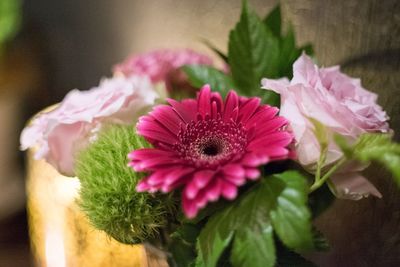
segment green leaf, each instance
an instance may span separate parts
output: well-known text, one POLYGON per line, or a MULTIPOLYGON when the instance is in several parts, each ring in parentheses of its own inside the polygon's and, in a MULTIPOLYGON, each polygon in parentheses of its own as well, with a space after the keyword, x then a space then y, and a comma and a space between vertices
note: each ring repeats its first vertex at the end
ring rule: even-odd
POLYGON ((196 256, 195 244, 200 230, 198 225, 188 224, 183 224, 173 233, 171 235, 171 240, 168 245, 168 251, 172 254, 169 260, 170 266, 177 266, 175 267, 184 266, 189 266, 195 262, 196 256))
POLYGON ((281 35, 281 14, 280 5, 277 5, 264 19, 263 21, 264 23, 272 32, 274 34, 278 37, 282 36, 281 35))
POLYGON ((319 251, 328 251, 330 248, 328 241, 321 232, 314 227, 313 230, 313 239, 314 247, 319 251))
POLYGON ((232 262, 234 266, 252 266, 257 267, 274 266, 276 260, 272 226, 269 223, 269 227, 264 223, 256 232, 255 229, 244 226, 243 229, 239 229, 235 235, 235 237, 232 254, 232 262))
POLYGON ((312 44, 308 43, 309 44, 306 44, 299 48, 300 51, 304 51, 307 55, 312 56, 314 55, 314 50, 312 44))
POLYGON ((283 77, 287 77, 291 78, 293 75, 293 64, 296 60, 301 54, 302 50, 301 50, 296 47, 296 43, 293 29, 291 25, 290 25, 285 36, 282 36, 280 40, 280 53, 279 58, 281 63, 280 68, 280 76, 283 77))
POLYGON ((295 171, 291 171, 271 176, 265 178, 224 210, 212 215, 210 219, 200 234, 197 245, 198 251, 197 266, 203 266, 212 267, 216 265, 220 256, 229 246, 232 240, 231 261, 235 267, 248 266, 263 267, 274 266, 276 258, 273 237, 273 228, 285 244, 292 248, 301 250, 313 247, 313 235, 311 231, 310 213, 307 208, 307 195, 308 189, 305 178, 295 171))
POLYGON ((367 134, 363 134, 353 146, 348 144, 344 138, 339 136, 335 136, 336 143, 343 151, 346 157, 350 159, 355 159, 364 163, 368 163, 371 161, 375 161, 380 163, 385 166, 388 170, 392 172, 397 183, 400 185, 400 144, 393 142, 390 134, 368 133, 367 134))
POLYGON ((232 239, 235 227, 231 224, 235 224, 234 212, 232 212, 234 206, 231 206, 226 209, 212 216, 203 229, 200 234, 197 245, 198 255, 196 262, 196 267, 204 266, 209 267, 216 266, 219 258, 232 239))
POLYGON ((259 17, 252 11, 248 9, 246 1, 244 1, 240 20, 235 27, 230 33, 229 38, 228 53, 228 57, 234 80, 242 93, 249 96, 258 95, 260 92, 260 84, 261 78, 265 77, 274 78, 278 77, 279 71, 279 41, 269 29, 265 27, 259 17))
POLYGON ((209 84, 212 90, 220 92, 222 96, 225 96, 230 89, 235 89, 235 86, 231 77, 224 73, 219 70, 209 66, 201 65, 183 65, 183 70, 187 75, 189 79, 190 84, 196 88, 200 88, 206 84, 209 84))
POLYGON ((4 44, 7 41, 13 38, 18 31, 20 27, 22 18, 22 4, 20 0, 1 0, 0 3, 0 46, 4 44))
POLYGON ((278 198, 276 207, 271 212, 271 219, 275 231, 285 245, 292 249, 305 250, 309 250, 313 248, 313 243, 311 222, 311 214, 307 207, 308 187, 306 179, 300 174, 294 171, 289 171, 274 176, 286 183, 286 187, 281 193, 278 198))

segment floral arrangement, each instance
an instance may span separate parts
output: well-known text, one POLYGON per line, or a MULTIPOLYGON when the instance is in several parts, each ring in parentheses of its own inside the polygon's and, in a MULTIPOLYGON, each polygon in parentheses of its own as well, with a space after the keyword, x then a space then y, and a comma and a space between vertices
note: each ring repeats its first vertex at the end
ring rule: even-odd
POLYGON ((162 50, 132 57, 115 67, 113 77, 102 80, 99 86, 87 91, 72 90, 53 111, 38 114, 21 134, 21 149, 35 148, 35 159, 44 159, 65 175, 78 177, 81 183, 79 204, 92 224, 120 242, 130 244, 147 242, 165 251, 171 266, 314 266, 300 255, 308 251, 329 249, 328 241, 312 224, 313 219, 326 209, 335 197, 356 200, 370 196, 381 197, 380 192, 360 173, 373 162, 381 164, 393 173, 393 177, 400 185, 400 146, 391 140, 392 134, 385 111, 377 103, 377 95, 363 88, 359 79, 352 78, 341 72, 338 66, 321 68, 314 63, 311 45, 297 47, 291 26, 283 32, 279 5, 263 21, 244 2, 240 20, 230 33, 227 56, 210 46, 226 62, 222 68, 217 68, 209 57, 190 50, 162 50))

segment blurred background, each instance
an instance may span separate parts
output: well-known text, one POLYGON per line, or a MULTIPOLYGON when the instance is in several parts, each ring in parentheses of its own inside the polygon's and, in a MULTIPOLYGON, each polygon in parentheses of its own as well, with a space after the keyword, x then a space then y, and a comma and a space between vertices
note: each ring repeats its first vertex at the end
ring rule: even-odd
MULTIPOLYGON (((111 76, 111 67, 129 55, 163 47, 188 47, 213 55, 200 41, 204 38, 210 40, 221 50, 225 52, 229 32, 239 17, 241 0, 114 0, 0 0, 0 235, 0 267, 31 266, 25 205, 24 154, 18 151, 19 134, 27 120, 34 114, 49 105, 60 101, 69 90, 76 88, 84 90, 97 85, 102 76, 111 76)), ((284 20, 293 23, 299 45, 311 41, 315 46, 316 56, 321 65, 343 64, 345 72, 362 78, 366 88, 381 94, 380 101, 392 118, 391 125, 396 131, 400 129, 400 2, 395 0, 366 1, 360 0, 333 1, 301 0, 281 0, 284 20)), ((337 251, 344 251, 340 246, 346 246, 346 254, 333 252, 330 257, 314 256, 323 266, 400 266, 400 242, 400 200, 399 193, 391 183, 382 179, 381 170, 371 170, 378 188, 386 197, 382 200, 369 199, 354 203, 339 201, 318 223, 337 244, 337 251), (347 243, 343 235, 350 235, 364 245, 347 243), (346 228, 349 216, 355 216, 352 227, 346 228), (365 257, 361 264, 356 259, 356 255, 365 257), (334 228, 344 229, 341 234, 334 232, 334 228), (378 235, 374 234, 379 229, 383 230, 378 235), (372 234, 366 234, 360 228, 372 234), (385 258, 385 265, 380 265, 385 258)), ((249 0, 250 4, 262 16, 278 3, 272 0, 249 0)))

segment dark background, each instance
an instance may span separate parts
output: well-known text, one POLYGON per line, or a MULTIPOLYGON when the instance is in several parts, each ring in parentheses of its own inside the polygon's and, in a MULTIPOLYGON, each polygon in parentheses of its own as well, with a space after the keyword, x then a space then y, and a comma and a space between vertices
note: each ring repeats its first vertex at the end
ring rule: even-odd
MULTIPOLYGON (((19 133, 27 119, 41 109, 53 103, 59 102, 68 91, 74 88, 87 89, 98 84, 101 77, 110 76, 112 66, 132 53, 138 53, 161 47, 190 47, 206 53, 211 53, 200 43, 199 38, 209 39, 222 50, 226 50, 228 31, 233 27, 239 16, 241 1, 237 0, 130 0, 25 0, 23 7, 23 27, 15 40, 10 45, 7 68, 17 70, 14 76, 27 82, 11 88, 0 88, 1 128, 5 133, 0 135, 1 156, 0 199, 0 254, 0 266, 30 267, 29 245, 24 200, 24 167, 23 154, 17 152, 19 133)), ((400 131, 400 3, 395 0, 371 1, 355 0, 324 1, 312 0, 283 0, 281 4, 285 21, 290 20, 294 25, 298 43, 312 42, 315 46, 316 55, 320 65, 342 64, 345 72, 361 78, 366 88, 380 94, 379 102, 389 113, 393 129, 400 131)), ((357 202, 339 201, 316 223, 335 245, 329 255, 311 255, 323 266, 400 266, 400 197, 396 187, 381 169, 370 169, 369 176, 383 194, 383 199, 368 199, 357 202)), ((259 14, 266 14, 278 1, 256 0, 250 2, 259 14)), ((399 140, 398 134, 394 137, 399 140)))

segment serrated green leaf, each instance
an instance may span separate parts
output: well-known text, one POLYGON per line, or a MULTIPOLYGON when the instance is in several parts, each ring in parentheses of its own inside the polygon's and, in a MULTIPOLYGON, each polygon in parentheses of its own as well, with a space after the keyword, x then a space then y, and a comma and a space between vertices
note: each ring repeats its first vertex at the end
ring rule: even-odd
POLYGON ((222 96, 225 96, 230 89, 235 89, 234 83, 231 77, 224 73, 219 70, 209 66, 201 65, 186 65, 182 67, 184 72, 185 72, 189 79, 190 84, 196 88, 200 88, 206 84, 209 84, 212 90, 220 92, 222 96))
POLYGON ((312 56, 314 55, 314 50, 312 44, 308 43, 309 44, 306 44, 300 47, 299 49, 300 51, 304 51, 307 55, 312 56))
POLYGON ((231 260, 234 266, 248 266, 259 267, 274 266, 276 260, 272 226, 267 227, 264 223, 259 230, 255 231, 251 228, 245 226, 236 232, 233 247, 232 253, 231 260))
POLYGON ((216 214, 210 218, 206 225, 201 232, 198 240, 197 247, 198 255, 196 261, 196 267, 200 267, 204 266, 209 267, 216 266, 219 258, 232 239, 235 227, 234 226, 235 220, 234 215, 236 214, 232 211, 234 206, 231 206, 226 209, 216 214))
POLYGON ((244 2, 241 17, 239 21, 229 35, 228 58, 235 83, 240 91, 244 94, 249 96, 258 95, 260 91, 260 82, 262 77, 276 78, 279 74, 279 41, 269 29, 265 27, 259 17, 253 11, 249 10, 245 1, 244 2))
POLYGON ((387 134, 375 133, 368 133, 362 135, 354 145, 348 144, 343 137, 337 136, 335 138, 336 143, 342 150, 347 158, 356 160, 360 161, 364 163, 368 163, 371 161, 375 161, 380 163, 385 166, 388 170, 392 172, 397 183, 400 185, 400 144, 391 141, 391 135, 387 134))
POLYGON ((271 219, 275 231, 284 244, 291 249, 304 250, 309 250, 314 248, 312 236, 311 218, 311 214, 307 207, 308 187, 306 179, 300 174, 294 171, 288 171, 284 173, 275 175, 275 177, 286 183, 286 186, 278 198, 276 207, 271 212, 271 219))
POLYGON ((212 267, 216 265, 220 256, 234 238, 231 254, 231 261, 235 267, 247 266, 266 267, 275 265, 275 253, 272 235, 272 225, 283 242, 296 249, 304 249, 312 247, 311 216, 306 205, 308 188, 304 177, 293 170, 282 174, 267 177, 224 210, 214 214, 201 232, 198 241, 198 251, 197 266, 203 266, 212 267))
POLYGON ((313 239, 314 247, 315 247, 317 251, 328 251, 330 248, 328 241, 321 232, 314 227, 313 230, 313 239))
POLYGON ((190 266, 194 266, 196 257, 196 241, 200 231, 201 224, 197 225, 189 223, 184 223, 177 228, 170 236, 170 240, 168 243, 168 249, 169 255, 168 260, 169 266, 173 267, 190 266))
POLYGON ((302 50, 298 49, 296 46, 296 44, 294 32, 292 26, 290 25, 285 36, 282 36, 280 40, 280 53, 279 58, 281 63, 280 66, 280 75, 281 77, 285 77, 292 78, 293 74, 293 64, 301 54, 302 50))
POLYGON ((263 21, 266 26, 270 29, 275 36, 280 37, 281 35, 281 12, 280 5, 277 5, 264 19, 263 21))

